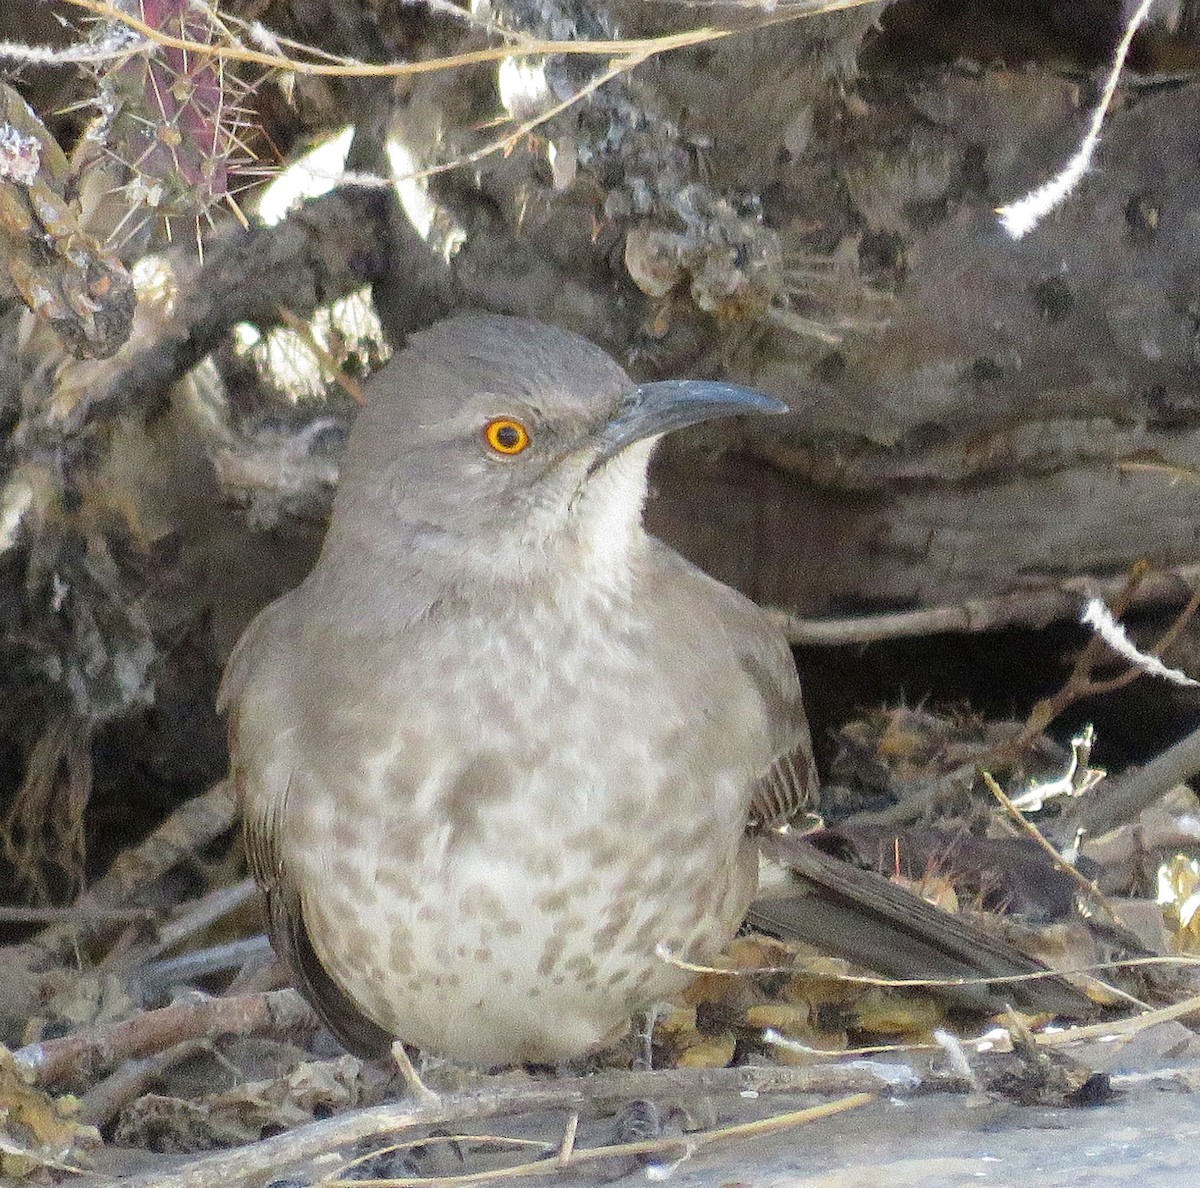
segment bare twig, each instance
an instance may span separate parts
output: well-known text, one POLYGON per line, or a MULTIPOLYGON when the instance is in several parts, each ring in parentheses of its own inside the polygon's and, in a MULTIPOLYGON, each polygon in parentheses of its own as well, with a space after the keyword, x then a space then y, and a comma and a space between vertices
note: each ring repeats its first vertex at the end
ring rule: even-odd
POLYGON ((576 105, 616 78, 633 70, 653 56, 652 52, 630 53, 619 58, 561 101, 544 109, 522 123, 512 131, 494 139, 467 153, 455 155, 452 159, 423 167, 394 177, 393 182, 422 180, 478 162, 494 155, 508 153, 530 134, 556 116, 576 105))
MULTIPOLYGON (((1017 591, 962 603, 901 612, 849 618, 824 619, 806 618, 778 608, 769 611, 794 646, 840 646, 943 633, 972 633, 1010 626, 1041 628, 1059 620, 1077 620, 1082 606, 1089 597, 1100 596, 1110 600, 1128 589, 1128 579, 1082 575, 1045 588, 1017 591)), ((1200 565, 1189 565, 1145 575, 1127 599, 1127 610, 1180 603, 1200 587, 1200 565)), ((1175 626, 1157 643, 1160 650, 1176 638, 1175 626)))
POLYGON ((1101 912, 1109 922, 1124 927, 1119 918, 1109 905, 1106 898, 1094 882, 1088 879, 1064 858, 1012 801, 989 772, 985 770, 980 774, 992 794, 1022 831, 1049 856, 1054 866, 1072 879, 1089 902, 1101 912))
POLYGON ((185 802, 142 841, 119 856, 104 875, 77 901, 80 907, 122 907, 139 892, 188 857, 229 830, 236 823, 237 813, 232 788, 223 781, 203 794, 185 802))
MULTIPOLYGON (((1102 690, 1092 678, 1093 669, 1105 654, 1105 645, 1099 636, 1092 635, 1079 653, 1067 679, 1057 692, 1035 704, 1021 733, 1009 746, 1010 752, 1018 754, 1036 738, 1066 709, 1080 699, 1116 687, 1110 680, 1102 690)), ((1138 561, 1132 568, 1121 590, 1110 602, 1110 609, 1115 618, 1119 618, 1126 613, 1135 593, 1149 572, 1149 566, 1143 561, 1138 561)), ((1122 678, 1134 679, 1141 674, 1134 671, 1133 676, 1123 672, 1122 678)))
POLYGON ((220 887, 190 904, 158 928, 158 940, 162 952, 209 926, 255 897, 257 890, 253 879, 246 878, 230 886, 220 887))
POLYGON ((604 40, 545 40, 528 37, 516 43, 487 47, 438 58, 386 63, 370 63, 348 59, 336 62, 304 60, 281 54, 252 49, 240 44, 207 43, 174 36, 104 0, 66 0, 70 5, 122 24, 160 46, 192 54, 244 62, 301 75, 357 78, 410 76, 500 60, 514 56, 529 57, 554 54, 579 55, 607 58, 646 58, 677 49, 693 47, 761 27, 861 6, 875 0, 824 0, 811 7, 792 6, 764 14, 761 19, 738 28, 702 28, 644 38, 604 40))
POLYGON ((272 953, 267 936, 261 934, 186 953, 179 956, 150 964, 138 970, 137 979, 145 995, 151 996, 177 985, 191 983, 199 979, 216 973, 242 969, 248 961, 266 957, 272 953))
POLYGON ((1200 1014, 1200 996, 1193 996, 1181 1002, 1122 1019, 1050 1032, 1044 1032, 1036 1036, 1037 1045, 1047 1047, 1061 1047, 1076 1043, 1094 1040, 1128 1039, 1152 1026, 1200 1014))
MULTIPOLYGON (((837 972, 821 969, 818 976, 823 980, 889 988, 929 988, 1011 984, 1073 976, 1083 976, 1115 970, 1147 966, 1200 967, 1200 957, 1184 955, 1162 955, 1130 958, 1118 958, 1074 968, 1054 969, 1047 968, 1018 974, 953 977, 898 978, 879 975, 837 972)), ((807 972, 803 963, 775 966, 714 966, 685 961, 661 949, 659 956, 670 963, 695 974, 754 977, 783 974, 803 977, 807 972)), ((923 1045, 904 1045, 866 1048, 860 1051, 915 1050, 923 1045)))
MULTIPOLYGON (((229 1188, 245 1188, 263 1182, 273 1170, 414 1125, 436 1125, 543 1110, 575 1111, 594 1103, 715 1094, 815 1093, 832 1097, 863 1093, 897 1093, 897 1087, 887 1078, 888 1066, 874 1067, 859 1061, 854 1067, 837 1065, 798 1067, 747 1066, 723 1069, 691 1069, 610 1073, 521 1084, 501 1084, 440 1096, 437 1102, 415 1102, 410 1099, 347 1113, 299 1127, 240 1149, 208 1153, 169 1173, 159 1170, 127 1179, 92 1181, 94 1188, 229 1188)), ((957 1075, 931 1068, 915 1080, 923 1087, 954 1091, 963 1086, 957 1075)))
MULTIPOLYGON (((119 855, 105 875, 76 900, 72 910, 18 948, 37 952, 32 964, 36 967, 43 965, 47 956, 76 946, 82 937, 111 936, 121 925, 129 923, 129 904, 178 863, 230 829, 236 821, 236 810, 231 789, 223 782, 207 792, 184 803, 140 843, 119 855)), ((0 961, 22 961, 10 950, 8 955, 0 948, 0 961)), ((144 914, 143 909, 135 909, 134 921, 144 914)))
POLYGON ((105 1124, 127 1105, 145 1093, 173 1067, 209 1049, 211 1045, 207 1039, 188 1039, 144 1060, 125 1062, 116 1072, 93 1087, 80 1099, 79 1114, 80 1120, 99 1127, 105 1124))
POLYGON ((1094 836, 1101 835, 1131 820, 1177 785, 1200 773, 1200 730, 1196 730, 1169 748, 1143 767, 1116 779, 1111 778, 1079 803, 1065 824, 1094 836))
MULTIPOLYGON (((770 611, 793 644, 827 646, 954 631, 978 631, 1014 623, 1038 628, 1058 618, 1078 618, 1082 602, 1105 592, 1114 616, 1124 615, 1131 607, 1177 601, 1186 593, 1187 601, 1170 626, 1149 650, 1157 657, 1167 650, 1200 609, 1200 566, 1181 567, 1175 571, 1151 574, 1144 563, 1138 563, 1121 582, 1082 576, 1048 590, 1016 593, 954 606, 863 618, 826 621, 801 619, 784 611, 770 611)), ((1114 692, 1145 674, 1133 666, 1111 678, 1097 679, 1092 670, 1106 657, 1106 644, 1094 634, 1081 650, 1066 681, 1054 694, 1036 703, 1018 736, 951 774, 915 788, 914 794, 883 810, 851 818, 854 824, 896 825, 916 819, 943 790, 960 785, 989 764, 1008 760, 1024 751, 1062 712, 1079 700, 1114 692)), ((1067 821, 1092 833, 1104 832, 1130 819, 1176 784, 1200 771, 1200 730, 1133 775, 1092 789, 1067 821)))
POLYGON ((575 1145, 580 1115, 578 1111, 572 1111, 569 1116, 559 1148, 557 1160, 560 1167, 564 1167, 568 1164, 575 1145))
POLYGON ((0 905, 0 923, 27 923, 46 924, 63 923, 71 925, 97 922, 110 923, 126 923, 151 920, 155 914, 148 908, 108 908, 83 906, 79 903, 63 907, 36 907, 13 905, 0 905))
POLYGON ((1101 599, 1092 599, 1085 608, 1080 621, 1100 636, 1114 653, 1129 664, 1131 668, 1181 687, 1193 688, 1200 687, 1200 682, 1179 669, 1168 667, 1158 656, 1144 652, 1130 638, 1125 625, 1116 620, 1101 599))
MULTIPOLYGON (((527 1178, 558 1174, 565 1166, 574 1168, 631 1156, 680 1152, 688 1154, 697 1149, 721 1142, 749 1138, 793 1128, 836 1115, 872 1102, 876 1095, 869 1093, 859 1093, 808 1108, 762 1119, 699 1132, 692 1132, 682 1137, 666 1137, 585 1149, 574 1148, 565 1162, 562 1154, 555 1160, 544 1159, 513 1166, 438 1178, 437 1183, 445 1188, 511 1178, 527 1178)), ((415 1188, 430 1181, 426 1177, 398 1178, 382 1179, 332 1179, 325 1182, 332 1188, 415 1188)))
POLYGON ((26 1046, 14 1054, 18 1064, 31 1071, 39 1085, 52 1085, 70 1077, 84 1076, 127 1059, 147 1057, 188 1039, 215 1039, 223 1035, 263 1032, 290 1034, 317 1027, 316 1016, 295 990, 284 990, 232 998, 211 999, 144 1012, 125 1022, 81 1030, 73 1035, 26 1046))

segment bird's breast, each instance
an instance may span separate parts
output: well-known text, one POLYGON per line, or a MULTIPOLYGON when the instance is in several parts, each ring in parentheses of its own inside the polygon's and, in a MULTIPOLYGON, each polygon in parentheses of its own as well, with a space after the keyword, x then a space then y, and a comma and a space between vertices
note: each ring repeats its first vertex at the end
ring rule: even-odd
POLYGON ((476 1063, 561 1060, 602 1042, 635 1011, 674 992, 691 978, 668 955, 699 962, 715 957, 740 922, 755 885, 755 859, 745 836, 748 772, 729 738, 700 691, 653 655, 653 633, 627 620, 619 630, 595 619, 566 635, 531 612, 521 620, 457 622, 453 644, 432 632, 356 696, 340 698, 326 747, 293 778, 287 804, 288 862, 300 885, 304 914, 318 955, 367 1015, 411 1043, 476 1063))

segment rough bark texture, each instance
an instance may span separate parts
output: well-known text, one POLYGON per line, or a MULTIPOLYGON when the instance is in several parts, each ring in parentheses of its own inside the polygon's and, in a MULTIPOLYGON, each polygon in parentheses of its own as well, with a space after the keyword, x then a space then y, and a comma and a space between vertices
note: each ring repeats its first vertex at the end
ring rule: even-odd
POLYGON ((1046 74, 953 71, 895 88, 865 116, 877 143, 887 107, 907 130, 901 145, 877 149, 861 145, 837 168, 868 227, 896 238, 906 271, 881 331, 852 334, 813 367, 809 351, 776 330, 735 373, 794 401, 792 424, 755 430, 742 456, 722 461, 702 483, 679 449, 663 465, 663 486, 687 508, 663 523, 693 556, 769 603, 811 611, 846 606, 927 606, 1053 584, 1069 575, 1120 571, 1141 557, 1160 568, 1195 560, 1197 499, 1197 438, 1196 123, 1200 93, 1193 86, 1145 86, 1111 119, 1095 171, 1063 211, 1020 244, 1002 236, 991 208, 1044 177, 1066 155, 1082 124, 1078 86, 1046 74))

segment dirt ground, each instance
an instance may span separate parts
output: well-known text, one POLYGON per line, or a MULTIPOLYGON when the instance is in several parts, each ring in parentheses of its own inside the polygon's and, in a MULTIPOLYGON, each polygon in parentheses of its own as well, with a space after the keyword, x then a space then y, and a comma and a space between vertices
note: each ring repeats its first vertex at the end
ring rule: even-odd
MULTIPOLYGON (((1113 1043, 1097 1043, 1076 1053, 1110 1077, 1097 1105, 1022 1105, 993 1091, 931 1092, 935 1082, 920 1079, 903 1056, 838 1062, 868 1076, 892 1080, 898 1091, 810 1124, 706 1144, 702 1135, 820 1104, 818 1095, 746 1093, 663 1101, 667 1132, 687 1143, 683 1130, 700 1124, 699 1140, 650 1165, 615 1159, 571 1170, 550 1171, 569 1111, 556 1109, 384 1135, 380 1132, 337 1148, 311 1143, 303 1160, 287 1160, 287 1135, 244 1149, 243 1162, 228 1163, 229 1151, 175 1159, 112 1145, 95 1154, 100 1177, 133 1175, 139 1188, 181 1188, 235 1181, 278 1188, 349 1182, 450 1184, 476 1177, 514 1184, 531 1177, 544 1184, 574 1188, 606 1183, 670 1182, 682 1188, 942 1188, 975 1183, 1012 1188, 1138 1182, 1146 1188, 1190 1183, 1200 1131, 1200 1039, 1180 1024, 1168 1021, 1113 1043), (501 1154, 480 1140, 483 1135, 510 1138, 514 1144, 501 1154), (282 1158, 261 1160, 253 1147, 276 1148, 282 1158), (526 1165, 510 1179, 502 1176, 501 1166, 526 1165), (413 1136, 438 1136, 414 1145, 413 1136), (691 1124, 678 1122, 685 1110, 691 1124)), ((612 1142, 613 1118, 602 1108, 580 1122, 576 1140, 578 1151, 612 1142)))
POLYGON ((1197 1143, 1200 1139, 1200 1105, 1194 1093, 1150 1080, 1128 1085, 1120 1099, 1096 1109, 1053 1109, 987 1104, 970 1108, 962 1098, 933 1097, 879 1102, 808 1128, 700 1156, 678 1168, 671 1181, 679 1188, 708 1188, 736 1182, 759 1188, 942 1188, 975 1183, 1005 1188, 1036 1184, 1040 1187, 1138 1182, 1144 1188, 1165 1188, 1189 1182, 1194 1174, 1197 1143))
MULTIPOLYGON (((715 1146, 676 1164, 651 1168, 607 1167, 601 1172, 566 1172, 537 1178, 541 1184, 573 1188, 608 1182, 656 1182, 666 1175, 677 1188, 717 1188, 734 1184, 753 1188, 943 1188, 976 1183, 1002 1188, 1073 1186, 1137 1181, 1144 1188, 1169 1188, 1191 1181, 1200 1134, 1200 1099, 1177 1080, 1143 1073, 1116 1077, 1120 1097, 1097 1108, 1039 1108, 994 1101, 972 1104, 962 1096, 939 1095, 881 1100, 839 1116, 783 1133, 715 1146)), ((546 1135, 561 1127, 562 1115, 543 1115, 492 1129, 513 1136, 546 1135)), ((264 1183, 292 1187, 321 1182, 330 1161, 317 1159, 306 1175, 296 1168, 264 1183)), ((718 1110, 721 1125, 764 1113, 765 1099, 718 1110)), ((449 1161, 435 1171, 455 1176, 475 1169, 468 1150, 465 1162, 449 1161)), ((772 1110, 787 1109, 801 1103, 775 1097, 772 1110)), ((602 1140, 604 1124, 596 1123, 596 1137, 602 1140)))

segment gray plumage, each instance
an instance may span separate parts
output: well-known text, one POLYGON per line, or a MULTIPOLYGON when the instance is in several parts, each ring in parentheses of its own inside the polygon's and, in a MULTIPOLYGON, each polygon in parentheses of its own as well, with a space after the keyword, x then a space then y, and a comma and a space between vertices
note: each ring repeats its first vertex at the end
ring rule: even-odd
POLYGON ((394 1038, 473 1064, 564 1060, 617 1036, 633 1013, 680 990, 691 976, 665 957, 705 963, 716 957, 742 921, 757 885, 757 833, 796 815, 816 789, 810 742, 794 665, 784 638, 750 601, 700 572, 641 528, 646 469, 657 433, 737 411, 781 411, 779 403, 741 388, 675 382, 637 387, 598 347, 548 326, 497 316, 459 316, 426 331, 373 379, 343 460, 341 482, 322 556, 306 581, 256 618, 231 657, 222 691, 252 870, 267 896, 273 941, 310 999, 347 1047, 374 1054, 394 1038))
MULTIPOLYGON (((322 556, 308 580, 257 618, 230 660, 222 695, 231 712, 231 746, 254 872, 268 894, 274 937, 339 1035, 354 1048, 378 1049, 385 1034, 473 1063, 560 1060, 617 1035, 632 1013, 682 988, 690 975, 662 958, 660 947, 688 961, 711 961, 739 926, 756 885, 757 859, 749 822, 795 811, 811 791, 808 735, 791 653, 750 601, 699 572, 640 527, 651 439, 620 425, 643 415, 634 384, 602 351, 570 334, 512 318, 460 316, 423 333, 373 381, 343 462, 342 479, 322 556), (522 422, 532 439, 524 452, 506 457, 488 447, 485 428, 500 417, 522 422)), ((756 405, 722 404, 718 388, 698 388, 711 404, 678 414, 694 392, 669 390, 653 426, 756 405)))

